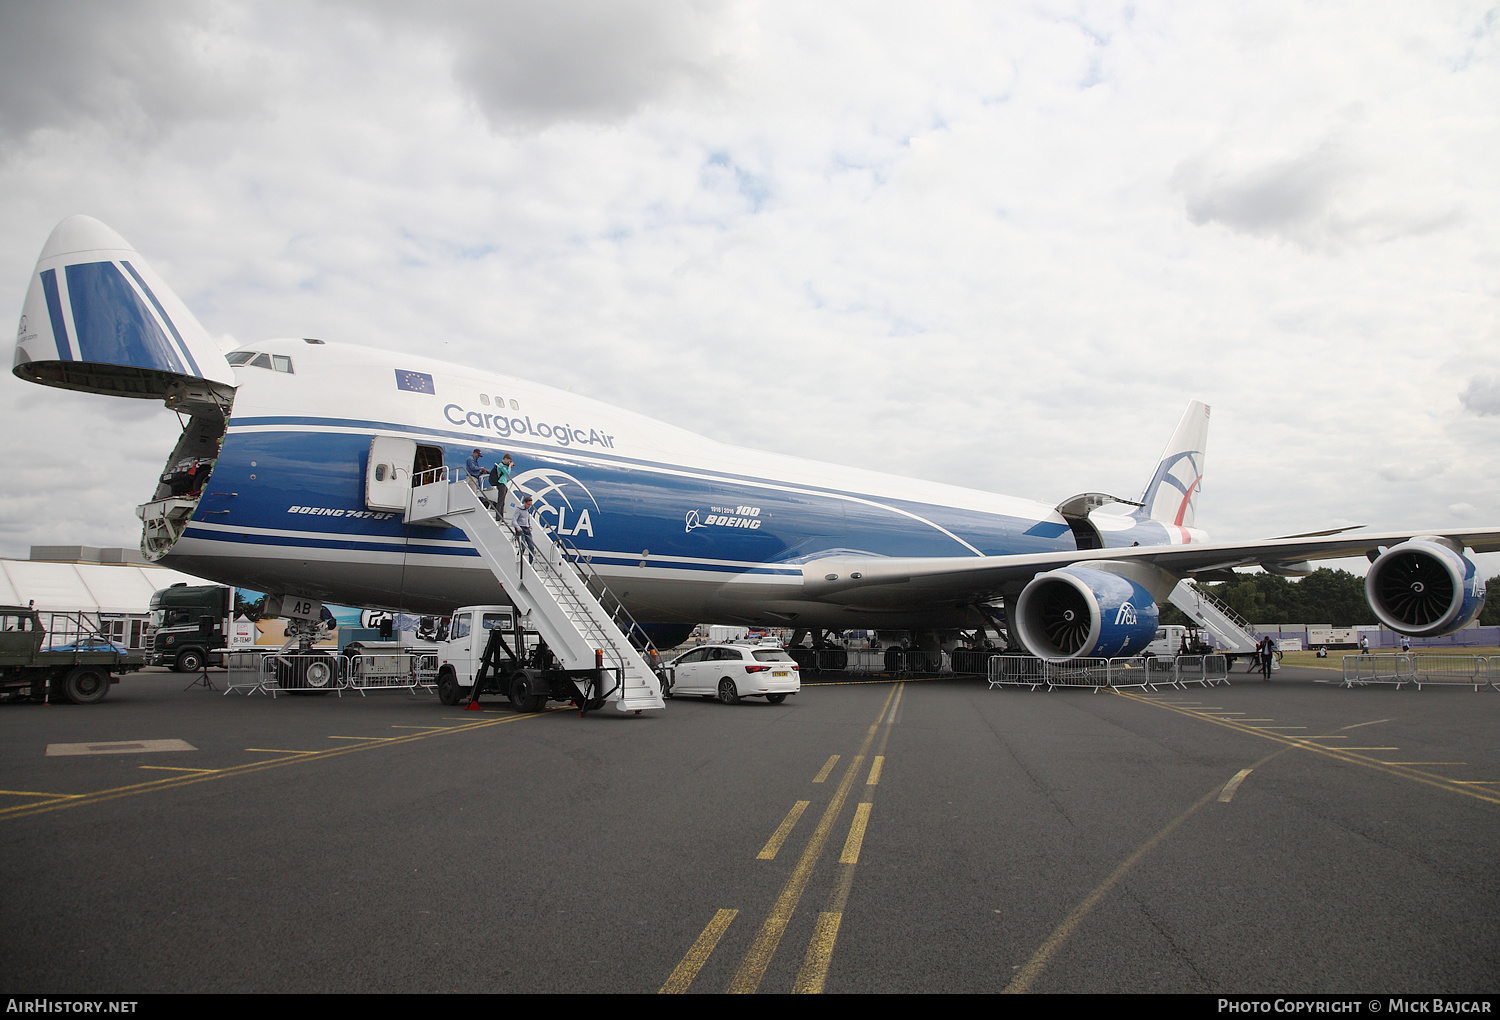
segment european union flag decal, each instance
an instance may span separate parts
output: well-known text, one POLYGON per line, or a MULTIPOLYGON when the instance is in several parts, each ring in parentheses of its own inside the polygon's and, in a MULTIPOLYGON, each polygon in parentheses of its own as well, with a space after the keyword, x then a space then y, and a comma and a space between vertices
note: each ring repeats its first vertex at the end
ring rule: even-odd
POLYGON ((434 381, 432 375, 413 371, 395 370, 397 387, 401 390, 430 394, 435 394, 434 381))

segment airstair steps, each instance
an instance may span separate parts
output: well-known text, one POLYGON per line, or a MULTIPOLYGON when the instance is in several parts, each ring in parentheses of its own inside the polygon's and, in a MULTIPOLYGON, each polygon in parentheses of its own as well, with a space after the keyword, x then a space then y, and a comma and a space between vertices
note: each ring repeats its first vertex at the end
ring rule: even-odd
POLYGON ((1222 650, 1238 654, 1253 653, 1259 639, 1251 629, 1251 625, 1226 604, 1198 586, 1192 578, 1183 578, 1169 596, 1170 601, 1192 619, 1215 635, 1220 641, 1222 650))
POLYGON ((664 708, 659 678, 596 597, 568 557, 542 528, 532 528, 534 555, 528 559, 521 556, 520 541, 511 528, 496 521, 490 508, 468 484, 442 479, 414 489, 408 522, 439 518, 462 529, 520 612, 529 613, 534 627, 565 669, 578 670, 595 668, 596 652, 602 649, 605 667, 619 670, 621 684, 606 697, 622 712, 664 708))

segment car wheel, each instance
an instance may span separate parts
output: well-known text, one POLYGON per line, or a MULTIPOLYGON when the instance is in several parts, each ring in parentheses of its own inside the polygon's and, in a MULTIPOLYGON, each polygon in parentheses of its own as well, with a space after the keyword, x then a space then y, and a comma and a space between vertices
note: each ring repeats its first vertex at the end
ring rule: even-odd
POLYGON ((454 673, 444 673, 439 677, 437 691, 440 703, 446 706, 456 706, 461 699, 462 694, 454 673))
POLYGON ((197 673, 203 670, 205 659, 203 653, 195 649, 186 649, 179 653, 174 667, 175 671, 186 673, 197 673))
POLYGON ((783 693, 767 695, 767 701, 771 704, 780 704, 785 701, 787 694, 783 693))
POLYGON ((108 673, 96 667, 90 666, 79 666, 72 670, 64 679, 62 685, 62 693, 67 700, 75 704, 91 704, 102 700, 108 692, 110 682, 108 673))
POLYGON ((732 705, 737 704, 740 700, 735 683, 732 679, 726 677, 721 679, 718 690, 718 700, 727 705, 732 705))

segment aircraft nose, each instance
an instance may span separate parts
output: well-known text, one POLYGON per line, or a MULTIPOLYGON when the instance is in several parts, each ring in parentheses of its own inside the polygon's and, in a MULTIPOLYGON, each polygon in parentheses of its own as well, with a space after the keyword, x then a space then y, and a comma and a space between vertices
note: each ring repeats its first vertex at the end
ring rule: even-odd
POLYGON ((55 227, 45 243, 40 256, 41 260, 79 252, 101 250, 130 250, 130 244, 106 224, 90 216, 80 214, 66 218, 55 227))

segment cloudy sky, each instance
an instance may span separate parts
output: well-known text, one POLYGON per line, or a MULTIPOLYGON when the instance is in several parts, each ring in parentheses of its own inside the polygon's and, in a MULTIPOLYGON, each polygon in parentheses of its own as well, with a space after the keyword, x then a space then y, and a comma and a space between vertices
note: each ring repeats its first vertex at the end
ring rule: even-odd
MULTIPOLYGON (((270 336, 319 336, 495 367, 632 408, 729 442, 1052 501, 1089 488, 1136 496, 1188 399, 1214 406, 1199 524, 1221 540, 1251 539, 1356 523, 1387 529, 1500 525, 1500 9, 1490 3, 702 3, 683 0, 405 3, 59 2, 0 5, 0 318, 15 323, 38 251, 56 222, 80 211, 103 219, 140 250, 214 334, 242 343, 270 336)), ((0 555, 24 557, 32 543, 136 545, 134 506, 148 495, 177 429, 163 407, 43 388, 0 378, 0 555)))

